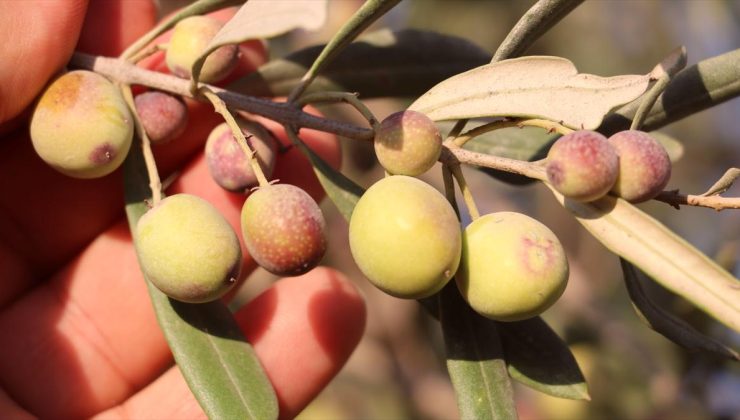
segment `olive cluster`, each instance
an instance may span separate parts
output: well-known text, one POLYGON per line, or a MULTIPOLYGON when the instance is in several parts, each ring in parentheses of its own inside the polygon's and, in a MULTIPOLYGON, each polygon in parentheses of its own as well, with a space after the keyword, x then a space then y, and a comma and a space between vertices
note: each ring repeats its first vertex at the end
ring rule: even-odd
POLYGON ((639 130, 628 130, 617 133, 608 138, 595 131, 581 130, 564 135, 555 142, 548 153, 546 166, 548 180, 554 188, 566 197, 574 200, 586 202, 595 200, 602 197, 610 192, 632 203, 638 203, 654 198, 668 183, 671 172, 671 163, 667 153, 660 143, 647 133, 639 130))
POLYGON ((433 122, 423 114, 412 111, 403 111, 390 116, 382 122, 375 135, 375 148, 378 159, 389 175, 372 185, 362 196, 356 206, 350 220, 349 236, 352 255, 363 274, 378 288, 395 297, 416 299, 427 297, 439 291, 454 277, 461 294, 474 310, 489 318, 502 321, 516 321, 536 316, 552 305, 563 294, 568 278, 568 263, 563 248, 554 233, 540 222, 523 214, 508 212, 491 213, 478 218, 463 230, 451 205, 443 195, 430 185, 409 175, 418 175, 430 169, 440 156, 443 141, 433 122))
MULTIPOLYGON (((97 178, 111 173, 121 165, 134 141, 134 111, 153 146, 167 143, 180 136, 187 128, 188 110, 182 98, 158 91, 142 92, 134 98, 134 109, 129 108, 120 89, 102 75, 89 71, 70 71, 53 81, 39 99, 33 114, 30 128, 33 145, 38 155, 51 166, 64 174, 78 178, 97 178)), ((152 204, 136 225, 134 238, 141 267, 147 278, 164 293, 177 300, 193 303, 207 302, 222 297, 238 282, 243 259, 240 238, 227 220, 207 201, 191 194, 175 194, 152 204)), ((249 194, 243 205, 241 216, 241 236, 250 255, 260 265, 272 273, 290 276, 305 273, 319 263, 326 250, 326 224, 318 204, 301 188, 288 184, 260 183, 247 154, 235 140, 230 127, 223 123, 213 129, 206 142, 205 152, 207 165, 215 182, 228 191, 249 194)), ((205 16, 196 16, 181 20, 172 31, 165 58, 169 71, 179 77, 189 78, 192 65, 222 26, 221 21, 205 16)), ((237 123, 245 135, 265 178, 272 176, 278 152, 278 144, 270 132, 255 121, 240 118, 237 123)), ((199 79, 210 84, 222 80, 237 66, 239 50, 236 44, 218 48, 207 57, 199 79)))

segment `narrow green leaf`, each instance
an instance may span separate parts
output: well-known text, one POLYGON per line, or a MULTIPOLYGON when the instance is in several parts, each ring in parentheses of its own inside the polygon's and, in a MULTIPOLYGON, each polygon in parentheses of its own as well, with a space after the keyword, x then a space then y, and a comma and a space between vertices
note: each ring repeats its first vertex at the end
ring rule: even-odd
POLYGON ((247 40, 274 37, 298 28, 309 30, 319 29, 326 22, 328 4, 327 0, 293 0, 289 2, 269 0, 251 0, 246 2, 213 38, 200 56, 193 63, 191 71, 193 83, 197 83, 201 69, 208 55, 220 47, 226 45, 238 44, 247 40))
MULTIPOLYGON (((670 82, 652 108, 643 125, 643 130, 648 131, 656 130, 670 123, 724 102, 740 95, 740 49, 731 51, 702 61, 679 72, 670 82)), ((600 132, 609 135, 629 127, 642 101, 640 99, 623 106, 607 117, 599 128, 600 132)))
POLYGON ((285 129, 291 141, 309 160, 322 186, 330 199, 335 205, 346 220, 349 221, 353 210, 364 190, 359 186, 340 172, 334 169, 312 150, 290 129, 285 129))
POLYGON ((505 60, 475 68, 442 81, 416 100, 409 108, 424 113, 434 121, 483 117, 533 117, 559 121, 564 125, 577 129, 593 129, 599 126, 603 118, 612 108, 634 100, 646 91, 649 81, 649 75, 627 75, 604 77, 579 73, 573 63, 565 58, 549 56, 529 56, 505 60))
POLYGON ((512 387, 505 362, 497 323, 474 312, 462 298, 453 279, 439 294, 439 315, 443 331, 447 354, 447 366, 456 395, 461 419, 517 419, 512 387))
POLYGON ((729 168, 724 175, 704 193, 701 195, 706 196, 710 196, 720 194, 728 190, 734 183, 737 178, 740 177, 740 168, 729 168))
POLYGON ((690 351, 705 351, 735 360, 740 360, 740 354, 716 340, 701 333, 684 321, 658 306, 647 296, 640 280, 638 270, 631 264, 623 259, 619 259, 621 264, 627 289, 634 308, 640 318, 644 321, 654 330, 668 339, 690 351))
POLYGON ((344 24, 324 48, 303 77, 295 92, 291 92, 291 99, 295 99, 301 95, 323 68, 333 61, 338 54, 361 33, 370 25, 400 2, 400 0, 366 0, 358 11, 344 24))
POLYGON ((508 371, 512 378, 532 388, 555 397, 579 400, 590 400, 586 382, 575 358, 566 344, 539 316, 531 319, 517 322, 499 323, 499 334, 501 338, 507 363, 508 371))
POLYGON ((656 220, 623 199, 607 196, 589 203, 583 203, 567 199, 551 188, 558 201, 575 216, 578 221, 597 239, 610 250, 641 269, 650 277, 668 289, 680 295, 719 321, 736 331, 740 331, 740 282, 729 273, 697 249, 656 220))
POLYGON ((521 55, 538 39, 545 33, 584 1, 585 0, 540 0, 528 10, 511 30, 508 34, 495 53, 491 62, 497 62, 506 59, 517 57, 521 55))
MULTIPOLYGON (((147 281, 148 289, 158 320, 179 368, 194 395, 209 418, 272 419, 278 417, 278 407, 276 395, 253 349, 246 341, 228 308, 220 300, 204 304, 188 304, 172 300, 147 281)), ((126 214, 133 234, 138 219, 148 210, 143 200, 150 198, 149 187, 140 147, 133 146, 125 163, 126 214)))
MULTIPOLYGON (((442 80, 488 62, 490 55, 484 50, 465 39, 428 31, 414 30, 390 31, 386 29, 367 34, 347 46, 315 79, 305 92, 332 91, 358 92, 362 98, 394 96, 418 96, 442 80)), ((254 72, 232 83, 228 89, 257 96, 286 96, 300 83, 301 79, 322 50, 322 45, 299 50, 281 59, 272 60, 254 72)))

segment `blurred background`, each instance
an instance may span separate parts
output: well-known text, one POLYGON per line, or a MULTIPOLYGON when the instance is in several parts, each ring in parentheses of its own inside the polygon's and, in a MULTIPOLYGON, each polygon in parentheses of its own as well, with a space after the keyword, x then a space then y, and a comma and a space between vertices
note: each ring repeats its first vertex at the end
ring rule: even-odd
MULTIPOLYGON (((625 291, 618 259, 585 231, 542 185, 512 186, 469 167, 465 173, 482 214, 497 211, 517 211, 539 219, 554 231, 566 247, 571 269, 569 284, 564 296, 542 316, 572 348, 589 385, 592 402, 576 402, 549 397, 514 383, 520 419, 681 419, 740 418, 740 369, 739 365, 687 352, 646 327, 635 315, 625 291)), ((356 268, 349 253, 346 222, 327 199, 322 205, 330 226, 330 248, 324 263, 342 270, 364 292, 368 305, 368 325, 359 347, 337 378, 299 417, 307 419, 458 419, 454 394, 445 368, 443 343, 439 326, 416 302, 392 298, 373 288, 356 268)), ((580 71, 603 76, 646 73, 676 46, 686 45, 690 64, 740 47, 740 0, 595 0, 585 2, 528 50, 531 55, 558 55, 572 60, 580 71)), ((684 144, 684 155, 674 166, 668 189, 680 188, 683 193, 701 194, 731 166, 740 167, 740 100, 735 99, 661 129, 684 144)), ((492 54, 516 22, 535 1, 405 0, 370 29, 423 29, 466 38, 492 54)), ((737 211, 716 212, 705 208, 682 207, 680 211, 658 201, 638 205, 738 276, 740 272, 740 217, 737 211)), ((271 56, 280 57, 299 48, 327 42, 362 2, 357 0, 331 0, 328 25, 319 32, 298 31, 270 41, 271 56)), ((654 284, 648 291, 658 303, 704 332, 738 348, 740 336, 716 323, 684 301, 654 284)), ((344 139, 343 172, 366 188, 382 176, 382 170, 375 162, 371 144, 344 139)), ((259 271, 245 285, 237 301, 246 302, 276 279, 259 271)), ((406 107, 412 98, 400 100, 372 100, 367 103, 379 119, 406 107)), ((329 116, 363 123, 345 108, 328 107, 323 110, 329 116)), ((442 190, 440 168, 433 168, 423 178, 442 190)), ((725 195, 740 196, 740 188, 736 185, 725 195)), ((164 9, 183 3, 163 1, 164 9)))

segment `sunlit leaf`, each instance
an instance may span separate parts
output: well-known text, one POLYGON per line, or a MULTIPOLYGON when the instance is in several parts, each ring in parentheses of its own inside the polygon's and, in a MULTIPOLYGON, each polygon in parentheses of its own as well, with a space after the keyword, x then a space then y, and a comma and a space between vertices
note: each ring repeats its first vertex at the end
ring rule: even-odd
MULTIPOLYGON (((209 418, 273 419, 278 417, 277 397, 252 347, 246 341, 228 308, 219 300, 204 304, 188 304, 172 300, 147 281, 147 285, 157 318, 180 370, 194 395, 209 418)), ((141 154, 141 148, 133 146, 125 164, 126 213, 133 234, 137 221, 148 210, 144 200, 150 198, 149 185, 141 154)))
POLYGON ((716 340, 702 334, 687 323, 671 314, 658 306, 647 296, 640 280, 638 270, 624 259, 620 259, 629 296, 638 315, 654 330, 675 343, 691 351, 705 351, 736 360, 740 360, 738 353, 716 340))
POLYGON ((211 41, 199 58, 194 62, 191 72, 194 81, 197 82, 200 71, 208 55, 218 48, 224 45, 237 44, 248 40, 274 37, 298 28, 310 30, 315 30, 323 26, 327 16, 328 0, 294 0, 286 1, 264 0, 248 0, 222 28, 211 41))
POLYGON ((579 202, 565 198, 551 188, 552 192, 565 208, 569 210, 586 229, 611 251, 638 267, 650 277, 668 289, 690 301, 698 307, 735 331, 740 331, 740 281, 690 244, 656 220, 624 200, 610 196, 588 203, 579 202))
POLYGON ((573 128, 593 129, 599 126, 604 116, 610 109, 633 100, 646 91, 649 81, 649 75, 628 75, 605 77, 578 73, 573 63, 564 58, 547 56, 531 56, 506 60, 482 66, 450 78, 438 84, 414 102, 409 108, 427 114, 432 120, 441 120, 484 117, 532 117, 549 119, 573 128))
POLYGON ((512 378, 534 389, 556 397, 580 400, 589 400, 588 387, 575 358, 566 344, 539 316, 528 320, 513 322, 499 323, 498 326, 509 372, 512 378))
POLYGON ((439 294, 439 316, 442 326, 446 349, 447 367, 456 395, 461 419, 517 419, 512 387, 507 370, 500 338, 497 323, 474 312, 460 295, 453 280, 439 294))
MULTIPOLYGON (((305 92, 328 91, 358 92, 363 99, 376 97, 399 96, 418 96, 442 80, 488 62, 490 54, 469 41, 456 37, 433 32, 408 29, 396 32, 381 30, 363 36, 347 46, 338 56, 321 71, 305 92)), ((272 60, 255 71, 230 84, 229 89, 256 96, 286 96, 293 90, 322 50, 324 46, 314 46, 295 52, 283 58, 272 60)))

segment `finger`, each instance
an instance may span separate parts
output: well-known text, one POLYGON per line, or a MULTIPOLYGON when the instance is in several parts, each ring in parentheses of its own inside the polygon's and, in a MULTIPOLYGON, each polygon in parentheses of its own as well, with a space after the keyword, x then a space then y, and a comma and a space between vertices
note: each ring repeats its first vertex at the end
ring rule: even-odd
POLYGON ((109 0, 105 1, 91 1, 76 50, 90 54, 110 56, 119 56, 125 48, 147 32, 155 24, 157 11, 154 3, 150 0, 109 0))
MULTIPOLYGON (((170 356, 152 312, 126 224, 121 222, 96 239, 83 253, 50 281, 40 285, 0 313, 0 371, 0 377, 8 393, 33 412, 43 416, 74 417, 87 416, 121 401, 159 374, 170 356), (47 395, 54 395, 59 398, 50 402, 47 395)), ((175 188, 179 190, 207 198, 238 229, 239 207, 243 197, 235 198, 224 192, 208 177, 205 161, 201 156, 188 167, 175 188)))
POLYGON ((65 65, 71 55, 79 34, 87 5, 87 0, 29 0, 22 2, 0 2, 0 40, 0 56, 5 64, 0 67, 0 124, 17 115, 28 106, 50 77, 65 65))
MULTIPOLYGON (((366 313, 364 303, 356 288, 338 272, 324 268, 318 268, 302 276, 281 280, 238 312, 236 316, 248 340, 253 346, 277 394, 281 418, 294 418, 319 393, 341 368, 358 343, 364 330, 366 313)), ((204 415, 177 368, 173 367, 146 388, 115 408, 101 414, 100 418, 196 418, 204 415)))

